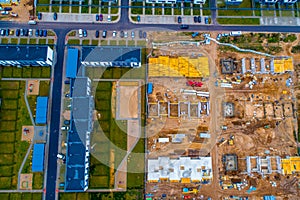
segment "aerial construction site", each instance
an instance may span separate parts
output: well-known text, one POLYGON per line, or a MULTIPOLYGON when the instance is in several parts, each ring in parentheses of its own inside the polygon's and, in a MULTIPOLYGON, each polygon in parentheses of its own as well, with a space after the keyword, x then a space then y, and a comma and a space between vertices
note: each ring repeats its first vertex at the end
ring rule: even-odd
MULTIPOLYGON (((296 95, 294 90, 297 83, 295 68, 300 62, 299 56, 290 52, 291 46, 298 41, 298 35, 293 43, 288 42, 282 43, 283 52, 273 53, 244 48, 232 42, 241 37, 248 39, 256 36, 252 33, 232 32, 230 33, 187 33, 175 36, 181 40, 173 41, 174 36, 169 33, 154 33, 150 36, 151 48, 148 59, 147 100, 147 121, 146 132, 147 136, 146 199, 299 199, 300 193, 300 159, 299 155, 296 95)), ((261 42, 266 43, 267 35, 261 42)))

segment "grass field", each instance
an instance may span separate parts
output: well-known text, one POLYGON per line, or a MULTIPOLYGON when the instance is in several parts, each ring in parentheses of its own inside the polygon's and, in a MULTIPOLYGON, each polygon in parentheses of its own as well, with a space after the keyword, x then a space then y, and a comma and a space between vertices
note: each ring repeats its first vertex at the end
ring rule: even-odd
POLYGON ((16 189, 18 177, 17 176, 18 171, 26 153, 30 143, 20 141, 22 129, 22 125, 31 125, 29 115, 25 103, 23 94, 25 89, 25 82, 17 81, 0 81, 0 84, 3 88, 0 93, 0 97, 2 101, 3 106, 1 107, 0 118, 0 172, 1 176, 0 181, 0 189, 16 189), (12 87, 9 90, 8 87, 12 87))
POLYGON ((0 193, 0 199, 7 200, 41 200, 42 198, 42 193, 0 193))
POLYGON ((217 18, 218 23, 221 24, 234 24, 238 25, 236 24, 242 25, 246 24, 251 25, 259 25, 260 23, 260 22, 259 18, 217 18))
POLYGON ((50 78, 51 72, 51 68, 49 67, 24 67, 20 68, 14 67, 2 67, 2 72, 1 76, 5 78, 50 78))
POLYGON ((218 10, 218 15, 221 16, 252 16, 253 14, 252 9, 251 11, 252 7, 251 1, 253 0, 245 0, 239 5, 225 5, 225 2, 221 4, 218 4, 218 8, 224 8, 224 10, 218 10))

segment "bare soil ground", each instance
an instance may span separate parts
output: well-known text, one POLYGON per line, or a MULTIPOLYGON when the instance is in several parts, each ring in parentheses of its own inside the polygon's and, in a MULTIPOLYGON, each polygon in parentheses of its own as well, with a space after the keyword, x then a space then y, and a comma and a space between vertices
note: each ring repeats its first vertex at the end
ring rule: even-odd
POLYGON ((123 119, 134 118, 138 118, 138 91, 139 87, 137 86, 129 86, 119 85, 119 93, 116 94, 119 95, 120 102, 118 102, 118 108, 120 109, 118 113, 119 113, 119 118, 123 119))
POLYGON ((34 134, 34 126, 22 126, 22 128, 21 141, 26 141, 31 142, 33 138, 34 134), (24 129, 28 129, 30 131, 26 132, 24 131, 24 129))
POLYGON ((28 88, 27 95, 38 95, 39 93, 39 80, 29 80, 28 83, 28 88), (30 85, 32 85, 32 91, 29 90, 30 85))
POLYGON ((31 190, 32 188, 33 178, 33 174, 31 173, 27 174, 21 174, 20 177, 20 189, 23 190, 31 190))

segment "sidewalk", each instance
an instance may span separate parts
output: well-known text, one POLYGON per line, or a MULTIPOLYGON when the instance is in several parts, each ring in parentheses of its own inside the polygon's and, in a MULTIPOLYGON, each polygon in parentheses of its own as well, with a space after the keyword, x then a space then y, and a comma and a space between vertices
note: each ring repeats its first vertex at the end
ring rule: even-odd
MULTIPOLYGON (((165 16, 153 15, 155 16, 147 15, 140 15, 140 22, 133 21, 130 17, 130 20, 131 22, 137 24, 178 24, 178 16, 180 16, 181 15, 173 16, 165 16)), ((181 16, 182 20, 182 24, 196 25, 205 24, 204 20, 205 16, 202 16, 202 18, 201 23, 195 23, 194 20, 194 16, 181 16)), ((136 15, 130 15, 133 16, 138 16, 136 15)))

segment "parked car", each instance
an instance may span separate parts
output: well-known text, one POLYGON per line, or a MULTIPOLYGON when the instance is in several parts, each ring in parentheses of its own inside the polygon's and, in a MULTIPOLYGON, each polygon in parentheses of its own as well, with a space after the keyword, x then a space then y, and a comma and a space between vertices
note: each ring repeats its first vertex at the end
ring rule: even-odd
POLYGON ((145 32, 143 32, 143 38, 146 38, 147 37, 147 33, 145 32))
POLYGON ((143 31, 141 29, 139 32, 139 38, 143 38, 143 31))
POLYGON ((111 17, 112 16, 108 15, 107 20, 109 23, 111 21, 111 17))
POLYGON ((38 19, 41 20, 42 18, 42 13, 38 13, 38 19))
POLYGON ((99 20, 102 21, 103 21, 103 15, 101 13, 99 16, 99 20))
POLYGON ((100 15, 96 14, 96 21, 99 21, 99 16, 100 15))
POLYGON ((106 38, 107 34, 107 31, 105 29, 102 34, 102 37, 105 38, 106 38))
POLYGON ((137 19, 137 21, 140 22, 140 16, 138 14, 137 19))
POLYGON ((65 131, 69 130, 69 126, 63 126, 62 125, 61 130, 65 131))
POLYGON ((5 6, 4 11, 12 11, 12 8, 10 7, 6 7, 5 6))
POLYGON ((112 36, 115 38, 117 34, 116 30, 115 32, 114 30, 112 36))
POLYGON ((14 17, 18 17, 18 14, 13 12, 12 11, 10 15, 14 17))
POLYGON ((127 38, 128 36, 128 32, 125 31, 124 34, 124 38, 127 38))
POLYGON ((39 30, 39 36, 42 37, 43 35, 43 30, 39 30))
POLYGON ((87 30, 83 30, 83 37, 87 37, 87 30))
POLYGON ((70 79, 69 81, 68 79, 63 82, 66 84, 70 84, 70 79))
POLYGON ((62 159, 62 160, 66 159, 66 156, 64 154, 60 153, 58 153, 57 156, 58 159, 62 159))
POLYGON ((19 36, 20 34, 20 29, 16 29, 16 36, 19 36))
POLYGON ((188 29, 189 27, 189 25, 182 24, 181 26, 180 24, 180 29, 188 29))
POLYGON ((2 37, 3 36, 5 35, 5 29, 1 29, 0 33, 2 37))
POLYGON ((221 34, 218 34, 216 40, 220 40, 221 36, 221 34))
POLYGON ((24 36, 24 29, 20 29, 20 36, 24 36))
POLYGON ((4 15, 8 15, 10 13, 7 11, 1 11, 1 14, 4 15))
POLYGON ((121 31, 120 33, 120 37, 123 38, 124 38, 124 31, 121 31))
POLYGON ((24 36, 29 36, 29 30, 28 29, 24 29, 24 36))
POLYGON ((54 20, 57 20, 57 14, 58 13, 54 12, 53 17, 54 20))
POLYGON ((39 35, 39 30, 37 28, 35 31, 35 36, 38 37, 39 35))
POLYGON ((79 29, 78 32, 79 37, 82 38, 83 36, 83 30, 81 29, 79 29))
POLYGON ((65 96, 67 98, 71 97, 70 96, 70 93, 66 93, 65 96))
POLYGON ((194 16, 194 23, 197 23, 198 21, 198 17, 196 16, 194 16))
POLYGON ((182 18, 179 16, 178 15, 177 21, 178 23, 182 23, 182 18))
POLYGON ((10 29, 6 29, 6 36, 9 36, 10 32, 10 29))
POLYGON ((29 29, 29 33, 28 33, 30 37, 33 36, 33 29, 29 29))
POLYGON ((202 17, 200 16, 198 16, 198 23, 201 23, 202 19, 202 17))
POLYGON ((134 38, 135 36, 135 32, 133 30, 131 33, 131 37, 134 38))
POLYGON ((98 29, 95 33, 95 37, 98 38, 99 38, 99 33, 98 29))
POLYGON ((64 125, 70 125, 70 120, 64 120, 64 125))
POLYGON ((205 17, 205 24, 209 24, 209 20, 208 17, 205 17))
POLYGON ((46 37, 47 37, 47 30, 44 30, 43 32, 43 36, 46 37))

